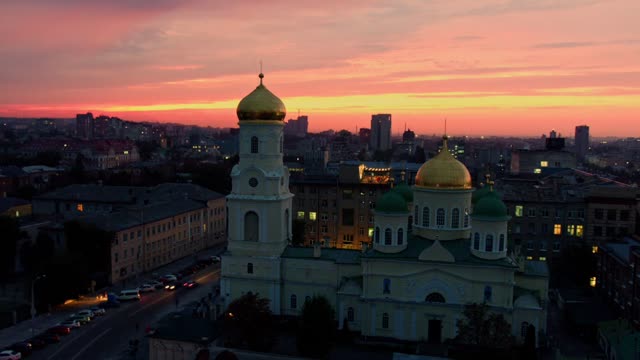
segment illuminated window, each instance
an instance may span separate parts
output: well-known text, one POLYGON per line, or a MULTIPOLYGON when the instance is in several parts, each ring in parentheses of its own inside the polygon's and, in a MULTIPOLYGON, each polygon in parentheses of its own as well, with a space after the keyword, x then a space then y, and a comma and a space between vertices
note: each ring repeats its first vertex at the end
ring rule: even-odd
POLYGON ((599 246, 596 245, 592 246, 592 252, 593 254, 597 254, 598 252, 598 247, 599 246))
POLYGON ((554 224, 554 235, 561 235, 562 233, 562 228, 561 224, 554 224))
POLYGON ((540 163, 540 167, 548 167, 548 161, 541 161, 540 163))
POLYGON ((15 217, 20 217, 20 212, 19 211, 15 211, 15 217))
POLYGON ((368 235, 369 237, 373 237, 374 233, 374 228, 368 228, 368 235))
POLYGON ((542 172, 540 168, 535 168, 534 170, 534 174, 541 174, 542 172))
POLYGON ((303 211, 298 211, 297 214, 297 218, 300 220, 304 220, 305 216, 305 212, 303 211))
POLYGON ((526 260, 531 260, 534 258, 532 256, 528 256, 527 255, 526 260))
POLYGON ((567 234, 571 236, 574 236, 575 234, 575 225, 567 225, 567 234))
POLYGON ((583 225, 576 225, 576 229, 575 236, 579 237, 583 237, 583 225))
POLYGON ((523 206, 521 205, 516 205, 515 208, 515 216, 518 217, 522 217, 523 215, 523 206))
POLYGON ((82 212, 84 211, 83 205, 82 203, 78 203, 76 209, 77 207, 77 211, 82 212))
POLYGON ((539 256, 539 261, 545 261, 548 259, 546 257, 542 256, 540 258, 539 256))
POLYGON ((315 221, 317 216, 317 213, 315 212, 309 212, 309 219, 313 221, 315 221))
POLYGON ((596 277, 590 277, 589 285, 592 287, 596 287, 597 283, 597 281, 596 277))

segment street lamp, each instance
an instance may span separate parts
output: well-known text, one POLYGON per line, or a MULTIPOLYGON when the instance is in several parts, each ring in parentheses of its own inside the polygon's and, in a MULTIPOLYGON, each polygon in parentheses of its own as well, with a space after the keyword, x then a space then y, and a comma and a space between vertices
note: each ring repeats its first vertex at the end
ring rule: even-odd
POLYGON ((34 322, 36 311, 34 297, 35 299, 34 289, 35 283, 39 280, 46 278, 46 275, 39 275, 32 280, 31 285, 31 308, 30 310, 32 322, 32 336, 34 332, 34 322))

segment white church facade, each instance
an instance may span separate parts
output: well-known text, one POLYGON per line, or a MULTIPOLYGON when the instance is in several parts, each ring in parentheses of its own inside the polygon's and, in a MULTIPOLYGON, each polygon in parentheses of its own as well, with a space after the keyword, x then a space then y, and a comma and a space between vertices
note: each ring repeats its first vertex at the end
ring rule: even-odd
POLYGON ((410 341, 427 341, 437 343, 456 336, 456 321, 461 318, 465 303, 486 303, 491 311, 503 314, 512 325, 512 334, 522 341, 528 325, 533 325, 537 331, 546 331, 548 272, 545 262, 525 261, 509 252, 507 225, 509 219, 506 207, 490 186, 474 191, 468 169, 447 151, 447 138, 443 138, 443 151, 420 167, 413 188, 401 183, 376 202, 373 247, 361 251, 319 247, 290 247, 292 195, 289 191, 289 173, 283 162, 283 130, 286 111, 284 104, 263 85, 260 73, 260 85, 240 102, 237 109, 240 129, 240 161, 232 171, 232 191, 227 198, 229 222, 229 245, 222 257, 221 293, 227 304, 249 291, 271 299, 271 310, 278 315, 298 315, 307 297, 323 295, 333 304, 340 327, 346 320, 351 330, 360 331, 363 336, 410 341))

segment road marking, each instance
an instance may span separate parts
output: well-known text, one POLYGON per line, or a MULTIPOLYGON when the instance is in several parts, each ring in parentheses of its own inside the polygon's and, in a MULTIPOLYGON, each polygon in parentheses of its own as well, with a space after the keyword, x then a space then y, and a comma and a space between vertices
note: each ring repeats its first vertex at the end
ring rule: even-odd
MULTIPOLYGON (((67 342, 47 358, 47 360, 51 360, 51 359, 55 358, 56 355, 67 348, 72 344, 74 343, 84 335, 84 333, 80 334, 73 339, 68 342, 67 342)), ((95 338, 91 343, 95 342, 95 341, 105 333, 110 330, 112 329, 110 328, 109 328, 95 338)), ((79 332, 79 329, 74 330, 79 332)))
POLYGON ((75 356, 71 358, 71 360, 75 360, 77 358, 92 345, 108 332, 112 329, 110 328, 108 328, 97 336, 83 347, 84 348, 81 348, 75 356))
MULTIPOLYGON (((167 293, 160 296, 160 297, 136 310, 133 312, 128 314, 129 317, 131 317, 146 309, 155 304, 169 297, 174 295, 173 291, 172 293, 167 293)), ((201 280, 214 275, 220 272, 220 268, 219 270, 213 271, 196 279, 197 283, 203 281, 201 280)))

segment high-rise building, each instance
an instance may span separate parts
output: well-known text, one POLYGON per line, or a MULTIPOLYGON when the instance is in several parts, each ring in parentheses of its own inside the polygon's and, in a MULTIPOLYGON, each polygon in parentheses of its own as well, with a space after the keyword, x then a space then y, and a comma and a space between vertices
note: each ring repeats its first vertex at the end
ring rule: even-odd
POLYGON ((299 137, 306 137, 308 130, 308 116, 302 115, 303 116, 298 116, 296 120, 291 119, 286 122, 284 127, 284 131, 285 135, 291 135, 299 137))
POLYGON ((576 156, 579 161, 583 161, 587 152, 589 148, 589 126, 585 125, 579 125, 581 126, 576 126, 575 131, 575 150, 576 156))
POLYGON ((83 139, 92 139, 94 136, 94 119, 92 113, 88 113, 84 114, 76 114, 76 136, 83 139))
POLYGON ((386 150, 391 149, 391 120, 392 114, 376 114, 372 115, 371 124, 371 128, 370 145, 372 150, 386 150))

